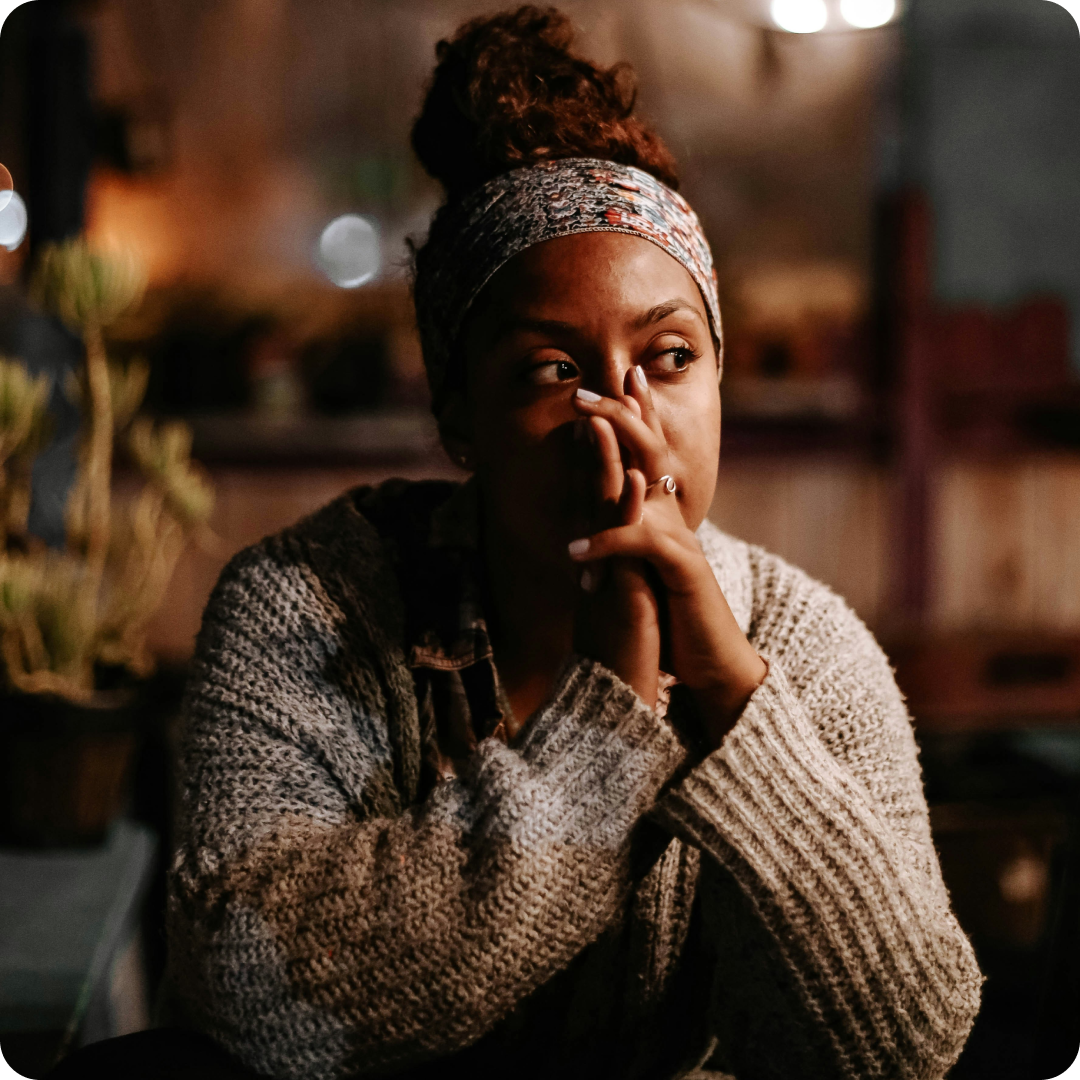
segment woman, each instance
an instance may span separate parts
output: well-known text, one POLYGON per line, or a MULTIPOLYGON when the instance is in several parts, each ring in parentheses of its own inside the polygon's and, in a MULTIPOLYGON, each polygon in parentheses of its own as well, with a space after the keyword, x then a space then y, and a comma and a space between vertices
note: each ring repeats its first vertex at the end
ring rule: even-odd
POLYGON ((177 852, 170 881, 171 988, 187 1019, 258 1072, 289 1078, 401 1075, 673 1077, 700 1067, 739 1077, 943 1077, 959 1053, 978 1008, 980 977, 971 949, 950 911, 931 840, 910 724, 884 655, 841 599, 781 560, 721 533, 706 521, 719 459, 721 328, 711 256, 694 214, 678 195, 670 154, 635 117, 623 70, 602 71, 570 53, 568 23, 557 13, 526 9, 469 24, 438 48, 439 66, 412 139, 419 158, 448 194, 416 259, 416 313, 444 445, 474 475, 465 485, 391 483, 349 493, 310 518, 238 556, 224 573, 206 613, 189 700, 177 852))

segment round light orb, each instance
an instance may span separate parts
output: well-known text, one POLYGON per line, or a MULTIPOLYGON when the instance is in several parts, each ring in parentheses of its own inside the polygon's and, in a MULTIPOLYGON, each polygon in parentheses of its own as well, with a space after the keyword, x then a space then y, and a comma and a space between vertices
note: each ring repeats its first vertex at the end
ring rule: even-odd
POLYGON ((774 23, 781 29, 791 33, 814 33, 823 29, 828 21, 828 12, 824 0, 772 0, 770 11, 774 23))
POLYGON ((842 16, 851 26, 862 29, 869 29, 883 26, 892 20, 896 13, 896 0, 841 0, 840 9, 842 16))
POLYGON ((0 210, 0 244, 9 251, 15 250, 22 242, 27 232, 28 216, 25 204, 21 197, 14 191, 10 191, 8 201, 0 210))
POLYGON ((0 210, 7 206, 11 199, 14 192, 14 185, 12 176, 9 170, 2 164, 0 164, 0 210))
POLYGON ((323 230, 318 245, 318 260, 329 279, 340 288, 355 288, 372 280, 379 271, 381 263, 381 247, 378 232, 370 220, 357 214, 346 214, 331 221, 323 230))

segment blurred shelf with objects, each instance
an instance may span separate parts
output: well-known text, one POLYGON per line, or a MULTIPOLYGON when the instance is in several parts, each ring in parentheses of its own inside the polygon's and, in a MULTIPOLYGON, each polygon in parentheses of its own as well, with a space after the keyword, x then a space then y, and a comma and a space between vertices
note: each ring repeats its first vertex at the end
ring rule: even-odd
MULTIPOLYGON (((944 876, 989 979, 977 1030, 952 1077, 1039 1080, 1065 1070, 1080 1043, 1080 193, 1080 39, 1065 8, 1038 0, 629 0, 574 0, 562 5, 582 27, 582 49, 602 61, 630 60, 640 79, 639 107, 668 141, 715 252, 725 324, 722 468, 711 516, 722 528, 781 554, 838 590, 882 640, 914 716, 944 876)), ((235 553, 353 487, 394 476, 462 478, 437 441, 411 309, 407 239, 422 237, 440 194, 412 157, 407 139, 439 38, 490 4, 327 0, 297 20, 288 0, 96 0, 92 5, 38 0, 14 11, 0 34, 0 156, 29 207, 29 241, 0 252, 0 350, 61 381, 80 356, 78 341, 24 301, 31 260, 44 243, 84 231, 91 243, 134 250, 147 272, 146 300, 109 331, 110 356, 147 365, 146 413, 189 425, 193 453, 214 486, 213 540, 183 551, 147 637, 159 669, 128 816, 157 834, 153 875, 144 897, 141 957, 150 998, 163 964, 162 876, 179 699, 204 605, 223 565, 235 553)), ((78 421, 58 397, 57 437, 37 466, 31 524, 50 543, 61 537, 78 421)), ((136 496, 136 474, 120 468, 113 489, 118 505, 136 496)))

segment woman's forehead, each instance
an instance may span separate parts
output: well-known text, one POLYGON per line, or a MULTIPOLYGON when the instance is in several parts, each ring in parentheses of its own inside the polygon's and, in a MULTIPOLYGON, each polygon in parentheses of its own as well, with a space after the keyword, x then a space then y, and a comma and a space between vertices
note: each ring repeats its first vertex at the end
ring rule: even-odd
POLYGON ((555 238, 526 249, 508 262, 492 280, 492 291, 502 314, 522 318, 558 317, 557 312, 577 311, 595 318, 606 312, 636 322, 652 321, 681 311, 694 316, 708 327, 707 310, 696 283, 681 263, 658 246, 641 237, 612 232, 594 232, 555 238))

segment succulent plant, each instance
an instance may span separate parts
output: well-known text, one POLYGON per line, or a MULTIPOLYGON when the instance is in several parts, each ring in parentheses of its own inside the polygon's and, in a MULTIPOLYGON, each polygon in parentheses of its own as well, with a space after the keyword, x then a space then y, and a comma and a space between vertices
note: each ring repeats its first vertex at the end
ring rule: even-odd
POLYGON ((0 357, 0 464, 21 452, 37 453, 43 440, 47 423, 47 407, 52 382, 47 374, 32 377, 21 362, 0 357))
POLYGON ((67 551, 54 553, 26 533, 32 461, 48 439, 49 378, 31 377, 22 362, 0 358, 0 614, 0 662, 10 686, 22 692, 55 694, 79 701, 93 695, 95 665, 125 666, 137 675, 146 675, 153 666, 145 644, 145 625, 160 602, 184 544, 193 538, 207 543, 214 491, 206 475, 191 461, 191 434, 185 424, 158 424, 137 415, 147 386, 148 368, 143 360, 121 363, 108 357, 102 331, 142 297, 143 274, 131 255, 99 253, 80 239, 44 249, 33 275, 33 294, 39 303, 83 337, 86 361, 68 382, 67 391, 84 416, 78 473, 67 502, 67 551), (111 486, 114 444, 118 438, 145 479, 143 489, 121 513, 113 513, 111 486))
POLYGON ((189 525, 196 525, 207 520, 213 504, 213 489, 203 473, 191 461, 192 436, 187 425, 175 422, 157 425, 144 418, 133 422, 129 436, 129 445, 133 458, 150 483, 158 486, 171 513, 180 521, 189 525))
MULTIPOLYGON (((123 430, 129 424, 141 405, 146 392, 149 376, 149 365, 142 358, 123 363, 109 359, 108 365, 109 393, 114 430, 123 430)), ((65 386, 67 397, 82 410, 89 401, 86 372, 84 368, 77 372, 71 372, 65 386)))
POLYGON ((128 251, 104 252, 94 249, 81 237, 59 244, 49 245, 41 252, 31 282, 31 296, 39 306, 57 316, 75 333, 107 328, 141 299, 145 288, 145 276, 135 257, 128 251))
POLYGON ((92 691, 95 628, 79 598, 84 586, 85 568, 80 561, 64 553, 45 552, 29 556, 4 556, 0 561, 0 646, 9 681, 16 690, 33 693, 51 693, 77 700, 89 697, 92 691))
POLYGON ((47 407, 51 389, 51 381, 47 375, 32 377, 22 363, 0 357, 0 547, 6 548, 10 537, 21 537, 25 535, 30 503, 32 465, 35 457, 47 442, 51 428, 47 407))

